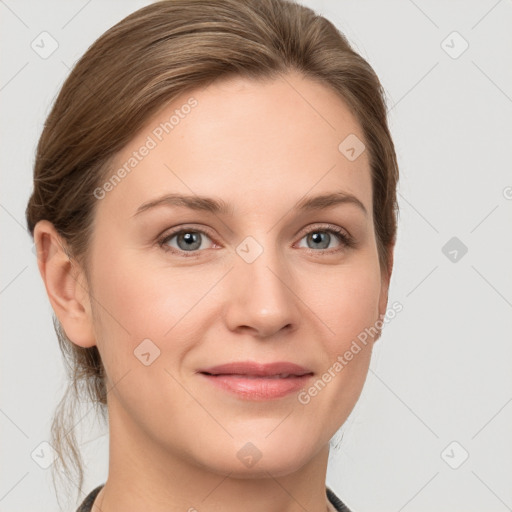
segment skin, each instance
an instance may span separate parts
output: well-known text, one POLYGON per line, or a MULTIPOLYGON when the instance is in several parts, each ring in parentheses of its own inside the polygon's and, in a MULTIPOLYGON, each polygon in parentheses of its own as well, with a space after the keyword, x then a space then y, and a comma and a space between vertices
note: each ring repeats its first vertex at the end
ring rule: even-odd
POLYGON ((199 103, 119 184, 98 201, 90 253, 90 283, 81 268, 67 258, 51 223, 40 220, 34 234, 40 253, 39 266, 51 304, 71 341, 84 348, 97 345, 107 372, 110 431, 109 477, 92 510, 111 511, 228 511, 235 510, 281 512, 326 510, 325 482, 330 439, 345 421, 361 393, 371 359, 372 339, 306 406, 298 401, 296 392, 271 401, 246 400, 213 387, 196 373, 197 369, 233 361, 292 361, 313 371, 317 380, 367 327, 373 326, 386 311, 390 269, 380 270, 372 213, 372 187, 367 150, 350 162, 337 147, 351 133, 364 140, 362 129, 340 97, 325 86, 291 72, 280 79, 259 81, 237 78, 215 82, 207 88, 185 94, 161 110, 116 157, 113 169, 119 168, 145 142, 150 132, 193 96, 199 103), (231 205, 233 216, 164 205, 133 216, 140 204, 170 192, 220 198, 231 205), (367 213, 350 202, 302 214, 293 210, 298 200, 335 191, 352 194, 362 202, 367 213), (165 243, 176 252, 164 251, 157 238, 181 227, 208 230, 209 235, 197 235, 202 244, 193 257, 182 256, 188 246, 176 236, 165 243), (133 353, 147 337, 160 349, 160 356, 146 367, 133 353), (250 235, 264 250, 254 262, 248 263, 235 250, 250 235), (255 465, 246 468, 236 453, 250 441, 263 456, 255 465), (345 247, 335 234, 325 230, 325 222, 340 227, 357 241, 355 247, 345 247), (310 231, 332 236, 325 246, 307 236, 310 231))

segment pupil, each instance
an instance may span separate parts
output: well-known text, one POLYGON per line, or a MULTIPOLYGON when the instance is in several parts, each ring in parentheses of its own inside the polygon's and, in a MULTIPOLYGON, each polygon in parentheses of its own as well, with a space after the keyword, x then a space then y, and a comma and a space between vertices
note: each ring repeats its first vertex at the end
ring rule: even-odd
POLYGON ((315 244, 320 244, 323 246, 320 248, 325 248, 329 245, 329 241, 330 237, 327 233, 323 233, 317 232, 316 233, 312 233, 311 236, 312 239, 315 244))
POLYGON ((187 249, 196 249, 200 246, 200 242, 198 242, 198 233, 195 233, 187 232, 180 237, 180 239, 184 241, 187 249))

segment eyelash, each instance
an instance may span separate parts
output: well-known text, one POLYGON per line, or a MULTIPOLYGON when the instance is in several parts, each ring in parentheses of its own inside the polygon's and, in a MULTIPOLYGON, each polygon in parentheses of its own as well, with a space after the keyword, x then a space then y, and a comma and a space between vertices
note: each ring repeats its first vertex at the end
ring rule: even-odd
MULTIPOLYGON (((327 255, 335 252, 339 252, 344 249, 353 248, 356 246, 355 240, 342 229, 335 225, 327 224, 322 226, 316 227, 302 234, 300 240, 311 233, 320 232, 324 232, 334 234, 338 238, 341 243, 342 247, 337 248, 314 250, 316 249, 304 248, 307 252, 317 256, 327 255)), ((169 247, 166 243, 179 234, 188 232, 199 233, 208 237, 213 241, 213 237, 207 230, 191 227, 185 227, 173 231, 158 239, 158 244, 164 251, 174 253, 186 257, 197 257, 202 250, 188 251, 184 251, 174 248, 169 247)))

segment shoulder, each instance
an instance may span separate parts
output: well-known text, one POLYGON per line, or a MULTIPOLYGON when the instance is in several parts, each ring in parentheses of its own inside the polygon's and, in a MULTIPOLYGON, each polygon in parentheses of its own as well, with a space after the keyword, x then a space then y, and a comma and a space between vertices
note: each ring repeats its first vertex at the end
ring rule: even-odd
POLYGON ((92 506, 96 497, 102 488, 103 488, 104 484, 101 484, 88 494, 79 507, 76 512, 90 512, 92 508, 92 506))
MULTIPOLYGON (((105 484, 101 484, 92 491, 86 497, 79 507, 76 512, 91 512, 92 505, 97 495, 104 485, 105 484)), ((343 503, 329 487, 326 487, 326 493, 329 500, 338 512, 351 512, 349 508, 343 503)))
POLYGON ((326 492, 328 499, 332 504, 338 512, 352 512, 336 495, 329 487, 326 487, 326 492))

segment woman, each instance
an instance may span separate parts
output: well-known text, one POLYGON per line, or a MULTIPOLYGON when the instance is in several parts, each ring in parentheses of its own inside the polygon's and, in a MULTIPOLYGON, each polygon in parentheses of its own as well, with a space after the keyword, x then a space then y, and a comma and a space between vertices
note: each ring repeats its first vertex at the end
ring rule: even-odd
POLYGON ((279 0, 216 1, 163 0, 136 11, 103 34, 76 64, 55 102, 38 144, 34 175, 34 190, 27 207, 27 223, 38 249, 38 264, 55 316, 58 339, 69 366, 71 382, 52 423, 53 446, 65 471, 75 468, 82 493, 83 470, 72 427, 78 421, 67 413, 84 392, 109 422, 109 475, 82 502, 79 511, 184 510, 309 511, 350 510, 325 484, 330 440, 351 412, 361 392, 386 310, 396 231, 398 167, 387 123, 383 90, 374 72, 330 22, 301 5, 279 0))

